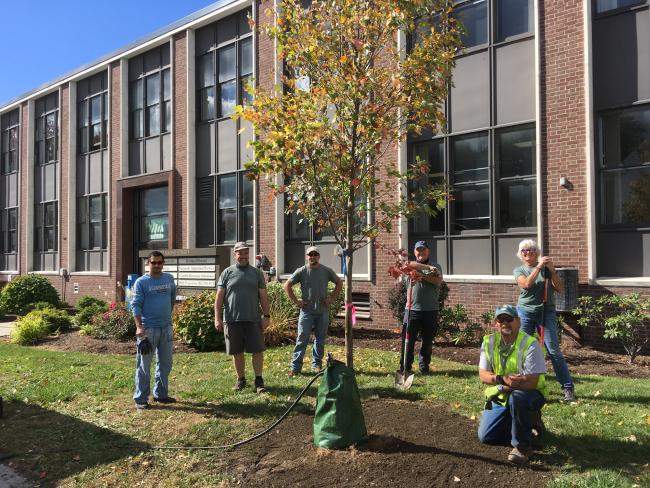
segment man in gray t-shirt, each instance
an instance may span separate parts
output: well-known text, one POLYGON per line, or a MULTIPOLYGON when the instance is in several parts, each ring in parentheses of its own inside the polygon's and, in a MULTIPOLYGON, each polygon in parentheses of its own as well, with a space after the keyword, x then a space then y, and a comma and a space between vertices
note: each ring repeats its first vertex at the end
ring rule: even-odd
POLYGON ((297 269, 285 283, 284 288, 288 296, 300 309, 297 338, 291 362, 290 376, 300 373, 302 366, 306 348, 308 344, 312 330, 314 331, 314 344, 312 348, 312 369, 321 370, 325 343, 329 322, 329 308, 332 302, 340 293, 343 282, 332 269, 319 263, 320 255, 318 247, 312 246, 306 250, 306 257, 308 264, 297 269), (293 290, 293 285, 300 283, 301 293, 301 300, 297 299, 293 290), (328 295, 328 286, 329 282, 335 283, 335 288, 331 295, 328 295))
POLYGON ((255 388, 258 393, 265 391, 264 381, 262 376, 264 343, 263 330, 267 327, 269 318, 269 303, 265 280, 262 272, 249 264, 249 248, 245 242, 237 242, 234 247, 235 264, 225 269, 219 277, 215 302, 215 327, 218 332, 224 331, 226 352, 233 357, 234 366, 238 377, 234 390, 241 390, 246 386, 244 352, 252 353, 252 362, 255 375, 255 388), (264 316, 260 317, 260 305, 264 316))

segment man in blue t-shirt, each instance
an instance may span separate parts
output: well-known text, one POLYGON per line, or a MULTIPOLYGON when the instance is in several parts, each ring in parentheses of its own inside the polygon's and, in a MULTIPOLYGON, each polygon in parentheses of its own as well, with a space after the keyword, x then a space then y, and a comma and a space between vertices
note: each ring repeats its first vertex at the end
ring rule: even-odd
POLYGON ((172 403, 177 401, 168 395, 168 379, 172 366, 173 333, 172 326, 172 311, 176 296, 176 285, 171 274, 162 272, 164 261, 163 253, 154 250, 148 257, 149 273, 137 279, 134 285, 134 295, 132 301, 132 309, 136 324, 137 346, 134 400, 137 409, 149 408, 148 399, 150 391, 150 368, 153 356, 153 351, 156 351, 157 361, 153 394, 153 401, 163 403, 172 403))

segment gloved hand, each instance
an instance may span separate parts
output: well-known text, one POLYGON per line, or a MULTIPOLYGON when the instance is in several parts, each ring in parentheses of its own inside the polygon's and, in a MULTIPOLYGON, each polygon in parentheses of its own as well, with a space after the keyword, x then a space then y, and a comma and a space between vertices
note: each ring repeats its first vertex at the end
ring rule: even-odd
POLYGON ((140 341, 137 345, 137 349, 140 354, 143 355, 147 355, 151 353, 152 351, 152 346, 148 338, 146 337, 140 341))

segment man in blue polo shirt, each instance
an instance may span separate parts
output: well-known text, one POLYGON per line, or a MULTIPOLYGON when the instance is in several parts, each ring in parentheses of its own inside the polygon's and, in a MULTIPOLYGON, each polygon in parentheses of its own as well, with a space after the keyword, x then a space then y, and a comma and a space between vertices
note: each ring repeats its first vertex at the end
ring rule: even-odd
POLYGON ((148 399, 150 391, 150 369, 154 351, 156 351, 157 360, 153 398, 154 402, 171 403, 177 401, 168 395, 168 379, 172 366, 173 333, 172 328, 172 311, 176 296, 176 287, 172 275, 162 272, 164 257, 160 251, 152 251, 148 258, 149 272, 145 275, 137 279, 134 285, 134 295, 132 301, 132 309, 136 324, 137 347, 134 400, 137 409, 149 408, 148 399))

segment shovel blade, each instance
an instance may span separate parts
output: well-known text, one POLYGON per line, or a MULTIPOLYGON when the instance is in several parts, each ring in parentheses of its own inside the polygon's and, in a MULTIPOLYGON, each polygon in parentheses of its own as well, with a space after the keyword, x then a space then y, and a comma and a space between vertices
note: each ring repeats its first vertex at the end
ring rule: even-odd
POLYGON ((414 374, 405 375, 402 371, 397 371, 395 374, 395 387, 401 390, 405 390, 409 389, 412 385, 414 378, 414 374))

